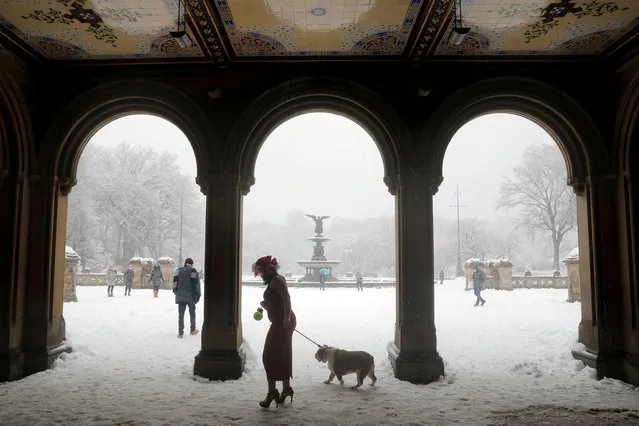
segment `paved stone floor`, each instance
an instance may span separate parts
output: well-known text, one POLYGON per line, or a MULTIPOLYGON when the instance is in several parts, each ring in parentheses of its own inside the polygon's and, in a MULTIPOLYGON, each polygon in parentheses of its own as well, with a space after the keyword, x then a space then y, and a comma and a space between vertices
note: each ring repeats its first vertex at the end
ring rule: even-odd
POLYGON ((585 410, 548 406, 533 406, 522 409, 512 411, 498 412, 493 412, 488 424, 493 426, 528 425, 563 425, 570 426, 574 425, 585 426, 618 425, 639 425, 639 411, 620 409, 583 409, 585 410))

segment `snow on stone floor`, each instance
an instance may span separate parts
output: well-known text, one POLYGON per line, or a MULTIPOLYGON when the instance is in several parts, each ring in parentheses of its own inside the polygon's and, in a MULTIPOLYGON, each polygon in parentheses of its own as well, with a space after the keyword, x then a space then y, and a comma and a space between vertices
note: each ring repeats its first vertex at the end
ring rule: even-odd
MULTIPOLYGON (((538 424, 554 410, 569 416, 568 410, 556 410, 552 407, 567 407, 580 415, 591 416, 586 408, 611 409, 636 409, 639 401, 638 389, 614 380, 595 381, 593 371, 572 358, 570 351, 575 344, 580 305, 566 303, 566 290, 517 290, 510 292, 484 291, 487 305, 475 308, 472 293, 463 291, 463 281, 447 281, 445 285, 436 285, 436 318, 440 353, 446 363, 447 379, 428 385, 414 385, 394 379, 385 349, 392 338, 395 318, 395 289, 368 289, 361 293, 353 289, 291 289, 292 303, 298 318, 298 329, 320 343, 371 352, 376 358, 378 382, 374 388, 366 385, 354 392, 346 386, 322 384, 328 375, 327 367, 314 361, 315 346, 294 333, 294 402, 278 408, 262 409, 256 404, 267 392, 260 354, 269 322, 255 322, 251 316, 261 299, 263 288, 242 288, 244 336, 250 350, 246 374, 238 381, 203 383, 192 379, 193 358, 200 348, 200 336, 185 336, 185 340, 177 340, 177 309, 170 291, 162 291, 156 300, 150 290, 134 290, 131 297, 123 297, 123 287, 116 287, 115 298, 106 298, 106 288, 78 287, 78 302, 64 304, 68 338, 75 351, 56 361, 53 369, 13 382, 0 385, 0 424, 132 424, 136 425, 209 424, 229 425, 234 424, 519 424, 538 424)), ((604 410, 632 422, 636 412, 604 410)), ((198 306, 198 328, 202 321, 202 304, 198 306)), ((346 385, 354 383, 354 375, 345 376, 346 385)), ((549 424, 569 424, 567 417, 562 422, 549 424)), ((609 417, 604 423, 614 423, 609 417)))

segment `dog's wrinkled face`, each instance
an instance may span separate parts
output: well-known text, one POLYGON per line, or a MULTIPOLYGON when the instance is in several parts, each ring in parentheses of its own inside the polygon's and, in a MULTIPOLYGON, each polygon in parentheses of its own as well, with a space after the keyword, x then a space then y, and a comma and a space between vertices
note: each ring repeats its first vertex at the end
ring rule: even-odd
POLYGON ((323 362, 326 363, 327 361, 327 355, 326 348, 328 347, 327 345, 323 345, 323 347, 319 348, 316 353, 315 355, 315 359, 319 362, 323 362))

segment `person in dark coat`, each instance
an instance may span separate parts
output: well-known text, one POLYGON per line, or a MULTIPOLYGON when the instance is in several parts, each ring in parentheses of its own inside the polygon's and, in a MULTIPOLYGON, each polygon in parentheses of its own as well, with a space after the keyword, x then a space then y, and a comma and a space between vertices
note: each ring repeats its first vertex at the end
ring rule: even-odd
POLYGON ((125 292, 125 296, 130 296, 131 294, 131 290, 133 282, 134 275, 134 271, 132 269, 130 265, 126 271, 125 270, 124 276, 125 292))
POLYGON ((443 269, 442 271, 441 269, 440 274, 440 284, 443 285, 445 276, 443 269))
POLYGON ((363 278, 362 274, 358 271, 356 274, 356 284, 358 291, 363 291, 363 278))
POLYGON ((487 301, 481 297, 481 292, 483 288, 483 284, 485 279, 485 273, 481 270, 479 266, 476 266, 475 270, 473 274, 473 285, 474 293, 476 297, 476 302, 474 306, 478 306, 481 302, 482 307, 487 301))
POLYGON ((193 266, 193 259, 187 258, 183 267, 177 269, 173 279, 173 292, 175 295, 175 302, 178 306, 178 338, 183 338, 184 330, 184 317, 186 309, 188 306, 190 319, 190 334, 195 335, 200 332, 196 327, 196 318, 195 305, 199 302, 201 295, 201 286, 198 272, 193 266))
POLYGON ((258 404, 266 409, 274 399, 277 405, 282 404, 288 396, 293 399, 294 392, 289 382, 292 377, 292 336, 296 326, 296 317, 291 307, 291 302, 285 278, 277 272, 279 265, 276 259, 270 256, 263 256, 253 264, 253 271, 256 276, 260 275, 267 286, 263 296, 263 301, 259 303, 267 312, 268 318, 271 324, 265 340, 262 359, 268 382, 268 392, 266 398, 258 404), (281 395, 275 386, 277 381, 283 382, 281 395))
POLYGON ((117 270, 113 267, 109 267, 106 272, 106 277, 107 287, 108 297, 113 297, 113 293, 115 284, 115 280, 117 272, 117 270))
POLYGON ((164 284, 164 280, 161 269, 159 264, 155 264, 152 271, 149 281, 152 286, 153 290, 153 295, 157 299, 160 287, 164 284))

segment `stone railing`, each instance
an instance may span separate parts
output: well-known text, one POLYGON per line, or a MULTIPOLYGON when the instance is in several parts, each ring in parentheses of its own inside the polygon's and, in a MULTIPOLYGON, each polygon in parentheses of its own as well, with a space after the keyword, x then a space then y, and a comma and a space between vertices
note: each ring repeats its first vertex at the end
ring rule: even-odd
MULTIPOLYGON (((93 273, 89 274, 76 274, 76 286, 107 286, 106 273, 93 273)), ((115 274, 115 286, 124 286, 124 274, 115 274)))
POLYGON ((515 289, 538 289, 542 288, 559 289, 567 289, 570 287, 568 277, 564 276, 512 276, 512 287, 515 289))
MULTIPOLYGON (((395 287, 396 285, 396 281, 393 277, 383 278, 373 278, 365 277, 361 287, 366 288, 395 287)), ((355 279, 346 278, 335 281, 328 281, 325 283, 325 287, 330 288, 356 288, 357 284, 355 279)), ((315 282, 298 282, 295 277, 287 277, 287 286, 291 288, 319 288, 319 283, 315 282)), ((261 278, 249 278, 243 277, 242 282, 242 286, 260 287, 264 287, 264 284, 261 278)))

